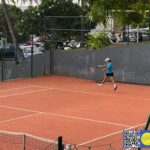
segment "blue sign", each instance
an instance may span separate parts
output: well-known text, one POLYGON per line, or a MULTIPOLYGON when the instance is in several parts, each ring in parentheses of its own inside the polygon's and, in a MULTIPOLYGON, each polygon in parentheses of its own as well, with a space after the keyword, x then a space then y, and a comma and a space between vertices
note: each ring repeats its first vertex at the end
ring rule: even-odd
POLYGON ((140 133, 140 148, 150 148, 150 130, 141 130, 140 133))
POLYGON ((150 148, 150 130, 124 130, 123 133, 123 148, 150 148))

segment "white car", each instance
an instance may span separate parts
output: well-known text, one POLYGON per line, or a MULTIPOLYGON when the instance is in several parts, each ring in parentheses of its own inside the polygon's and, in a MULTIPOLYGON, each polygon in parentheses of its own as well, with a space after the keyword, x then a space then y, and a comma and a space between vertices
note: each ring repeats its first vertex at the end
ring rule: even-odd
MULTIPOLYGON (((28 45, 24 44, 19 46, 20 48, 21 49, 22 49, 23 54, 25 58, 32 56, 31 55, 31 53, 32 45, 28 45)), ((42 53, 34 44, 33 47, 33 55, 40 54, 42 53)))
POLYGON ((44 52, 44 43, 40 42, 37 42, 33 44, 40 50, 38 51, 44 52))
POLYGON ((150 40, 149 33, 145 32, 142 32, 141 34, 143 42, 145 40, 150 40))
POLYGON ((122 42, 123 40, 123 34, 119 33, 116 34, 117 42, 122 42))

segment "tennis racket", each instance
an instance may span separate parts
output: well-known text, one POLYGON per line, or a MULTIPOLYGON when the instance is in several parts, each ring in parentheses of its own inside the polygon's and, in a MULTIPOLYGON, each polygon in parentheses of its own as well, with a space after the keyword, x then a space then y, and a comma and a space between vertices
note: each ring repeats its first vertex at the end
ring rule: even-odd
POLYGON ((90 67, 90 70, 93 74, 97 69, 102 68, 105 66, 103 65, 99 65, 96 67, 90 67))

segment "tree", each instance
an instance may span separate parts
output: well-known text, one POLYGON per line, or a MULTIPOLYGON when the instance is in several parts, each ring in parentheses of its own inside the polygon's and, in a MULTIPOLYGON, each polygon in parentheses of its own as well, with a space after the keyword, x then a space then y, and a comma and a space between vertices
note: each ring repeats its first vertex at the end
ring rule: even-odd
MULTIPOLYGON (((18 64, 18 59, 20 54, 19 51, 19 49, 16 37, 14 32, 10 18, 8 12, 7 5, 5 1, 6 0, 2 0, 2 7, 5 19, 6 19, 6 22, 8 26, 10 34, 11 34, 13 44, 16 50, 17 56, 17 62, 18 64)), ((15 5, 15 1, 13 0, 12 1, 15 5)), ((22 1, 25 2, 29 0, 27 0, 22 1)), ((30 1, 32 4, 32 0, 30 1)))
POLYGON ((2 0, 2 4, 3 8, 2 6, 4 14, 9 30, 13 41, 13 44, 16 50, 18 49, 17 42, 14 32, 12 26, 8 13, 7 6, 5 2, 5 0, 2 0))
POLYGON ((84 17, 85 13, 81 7, 79 5, 75 4, 70 0, 63 0, 65 1, 59 0, 54 1, 50 0, 43 0, 39 6, 38 11, 39 9, 40 14, 43 14, 43 16, 79 16, 77 17, 79 18, 58 17, 47 17, 46 23, 47 21, 47 27, 50 28, 59 29, 56 31, 57 30, 53 31, 49 30, 46 32, 50 32, 46 34, 53 35, 55 39, 55 40, 59 38, 59 39, 63 38, 66 39, 71 37, 77 35, 77 34, 81 36, 81 33, 79 32, 69 31, 58 30, 61 29, 80 29, 81 27, 81 20, 80 16, 83 15, 84 17))
POLYGON ((91 18, 97 22, 102 22, 105 26, 107 22, 107 18, 110 16, 113 16, 122 23, 122 25, 136 24, 140 24, 143 20, 146 14, 146 10, 149 10, 150 8, 150 1, 148 0, 112 0, 95 0, 91 8, 90 13, 91 18))
MULTIPOLYGON (((20 20, 22 13, 21 9, 17 7, 14 5, 7 5, 7 12, 9 16, 11 22, 12 28, 14 31, 14 33, 17 39, 18 31, 17 29, 18 23, 20 20)), ((0 9, 0 22, 1 22, 0 26, 0 30, 3 34, 3 37, 6 37, 9 42, 12 42, 12 40, 9 30, 8 26, 6 25, 7 23, 5 18, 4 17, 3 11, 4 10, 0 9)), ((2 8, 1 4, 0 7, 2 8)))

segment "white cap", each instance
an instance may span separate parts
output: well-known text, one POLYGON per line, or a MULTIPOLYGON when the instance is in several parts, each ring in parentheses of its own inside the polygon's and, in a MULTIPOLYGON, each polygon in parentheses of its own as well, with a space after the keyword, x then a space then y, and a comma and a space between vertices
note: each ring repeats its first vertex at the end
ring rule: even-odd
POLYGON ((105 62, 110 61, 110 58, 107 58, 104 60, 105 62))

